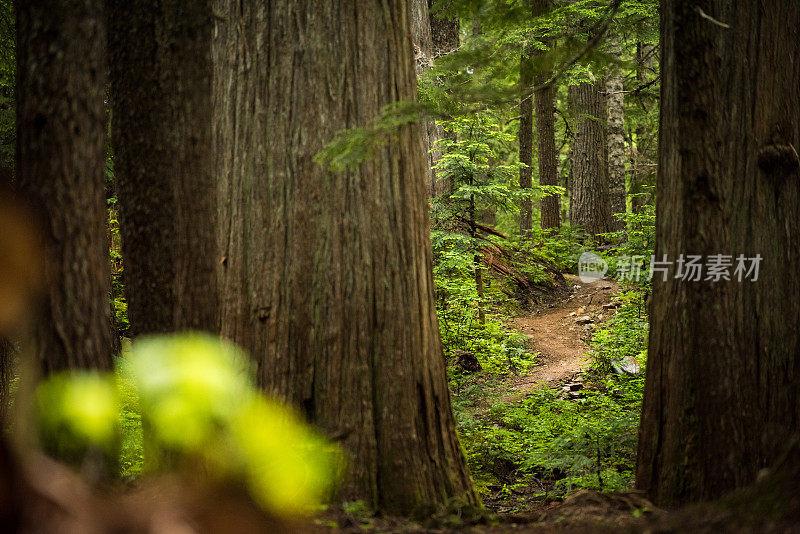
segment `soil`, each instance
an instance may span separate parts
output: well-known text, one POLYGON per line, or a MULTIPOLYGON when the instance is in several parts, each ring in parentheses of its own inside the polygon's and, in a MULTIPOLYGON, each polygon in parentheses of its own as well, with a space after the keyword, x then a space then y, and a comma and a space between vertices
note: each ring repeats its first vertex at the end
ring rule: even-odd
POLYGON ((537 354, 537 365, 525 376, 513 377, 507 385, 509 395, 518 394, 524 395, 528 391, 545 386, 555 387, 574 378, 587 366, 586 355, 586 346, 592 331, 601 322, 615 313, 613 309, 604 309, 603 306, 611 303, 618 292, 617 283, 611 280, 598 280, 588 283, 582 282, 577 276, 566 274, 565 278, 571 286, 571 294, 562 300, 548 305, 524 316, 517 317, 510 321, 509 326, 528 337, 527 347, 532 352, 537 354), (586 321, 587 316, 590 321, 579 325, 581 318, 586 321))

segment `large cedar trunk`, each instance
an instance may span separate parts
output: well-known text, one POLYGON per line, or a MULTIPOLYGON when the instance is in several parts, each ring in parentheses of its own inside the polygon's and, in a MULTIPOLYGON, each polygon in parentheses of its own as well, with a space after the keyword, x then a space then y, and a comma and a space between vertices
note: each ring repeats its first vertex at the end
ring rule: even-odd
POLYGON ((146 0, 111 0, 110 31, 113 114, 113 138, 120 210, 122 248, 126 272, 126 292, 131 328, 135 334, 173 331, 183 329, 219 330, 216 284, 216 264, 223 259, 216 255, 216 180, 211 142, 213 118, 211 91, 211 41, 213 25, 210 1, 146 0))
POLYGON ((592 238, 612 230, 607 177, 607 146, 605 126, 605 104, 600 91, 604 84, 600 81, 593 83, 583 83, 569 87, 569 99, 576 122, 574 143, 572 149, 572 188, 570 200, 570 218, 572 226, 581 226, 592 238))
POLYGON ((34 350, 46 373, 68 368, 111 368, 112 362, 108 295, 110 289, 105 227, 104 167, 105 163, 104 112, 104 93, 106 77, 105 17, 101 0, 28 0, 18 3, 17 91, 17 166, 19 185, 41 209, 45 238, 45 272, 49 286, 40 312, 34 350))
MULTIPOLYGON (((612 64, 608 70, 605 88, 606 92, 608 128, 607 136, 608 146, 608 177, 611 214, 624 214, 626 210, 626 185, 625 181, 626 153, 624 137, 624 97, 623 88, 624 73, 619 65, 612 64)), ((621 38, 616 35, 610 37, 608 52, 615 60, 621 59, 621 38)), ((617 229, 624 227, 624 220, 612 218, 612 228, 617 229)))
POLYGON ((656 276, 652 306, 648 369, 641 426, 637 481, 658 503, 669 505, 716 497, 733 488, 750 484, 761 469, 774 463, 800 423, 800 302, 796 297, 800 273, 794 266, 800 245, 800 164, 796 149, 800 143, 800 64, 791 59, 800 56, 800 5, 780 0, 757 2, 701 2, 702 17, 694 2, 666 1, 662 10, 661 27, 663 73, 657 211, 657 256, 728 254, 763 257, 757 281, 688 282, 656 276))
POLYGON ((414 99, 416 90, 407 2, 281 2, 268 7, 252 0, 234 4, 218 0, 215 12, 215 99, 219 112, 215 140, 220 176, 220 245, 227 260, 220 265, 223 334, 245 347, 257 359, 259 380, 265 389, 304 410, 308 418, 330 435, 338 437, 352 459, 339 498, 363 499, 383 510, 406 513, 421 505, 441 504, 453 497, 476 501, 455 433, 434 306, 421 127, 412 125, 399 130, 395 139, 356 169, 337 174, 326 171, 313 158, 336 131, 369 123, 386 103, 414 99))

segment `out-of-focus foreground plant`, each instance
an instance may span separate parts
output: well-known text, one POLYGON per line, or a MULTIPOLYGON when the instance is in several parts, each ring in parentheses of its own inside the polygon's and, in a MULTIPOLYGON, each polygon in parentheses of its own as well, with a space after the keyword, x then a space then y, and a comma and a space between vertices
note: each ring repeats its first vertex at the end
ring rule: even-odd
POLYGON ((340 451, 308 426, 289 408, 260 394, 254 385, 248 357, 232 344, 204 334, 191 333, 171 336, 154 336, 137 340, 118 362, 115 374, 75 373, 52 376, 38 387, 36 395, 37 425, 41 442, 46 452, 74 465, 83 465, 99 453, 124 475, 137 475, 144 455, 146 471, 173 469, 196 476, 201 473, 212 481, 232 481, 245 483, 253 499, 267 511, 280 517, 294 517, 314 510, 327 495, 341 463, 340 451))

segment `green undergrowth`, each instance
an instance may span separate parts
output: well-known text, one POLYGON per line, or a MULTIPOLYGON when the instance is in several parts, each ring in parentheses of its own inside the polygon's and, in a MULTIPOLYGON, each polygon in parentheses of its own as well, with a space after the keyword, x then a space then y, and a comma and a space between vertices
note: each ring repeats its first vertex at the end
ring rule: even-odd
POLYGON ((635 358, 643 370, 646 361, 647 321, 643 305, 644 291, 632 286, 621 291, 618 297, 622 304, 617 314, 602 324, 594 333, 589 354, 590 370, 584 374, 581 398, 568 398, 562 390, 546 388, 534 391, 522 398, 510 394, 501 376, 490 371, 469 375, 451 370, 451 382, 454 398, 453 403, 458 432, 476 485, 484 497, 501 495, 511 502, 514 495, 524 495, 527 502, 561 498, 571 491, 582 488, 604 491, 631 488, 633 482, 640 408, 644 384, 644 372, 634 376, 615 374, 612 362, 625 358, 635 358))

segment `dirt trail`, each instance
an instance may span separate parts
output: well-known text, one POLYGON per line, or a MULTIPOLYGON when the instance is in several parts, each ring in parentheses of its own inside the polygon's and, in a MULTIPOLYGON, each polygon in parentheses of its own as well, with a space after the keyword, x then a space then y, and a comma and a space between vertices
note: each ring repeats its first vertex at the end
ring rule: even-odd
POLYGON ((525 376, 515 377, 508 385, 509 393, 522 393, 547 385, 553 387, 571 378, 587 365, 585 358, 586 343, 592 330, 602 321, 615 313, 615 309, 604 309, 604 305, 610 304, 618 291, 618 285, 612 280, 599 280, 589 283, 584 283, 576 276, 567 274, 565 277, 571 286, 572 292, 568 297, 525 316, 514 318, 508 325, 528 336, 527 346, 530 351, 539 353, 537 365, 525 376))

